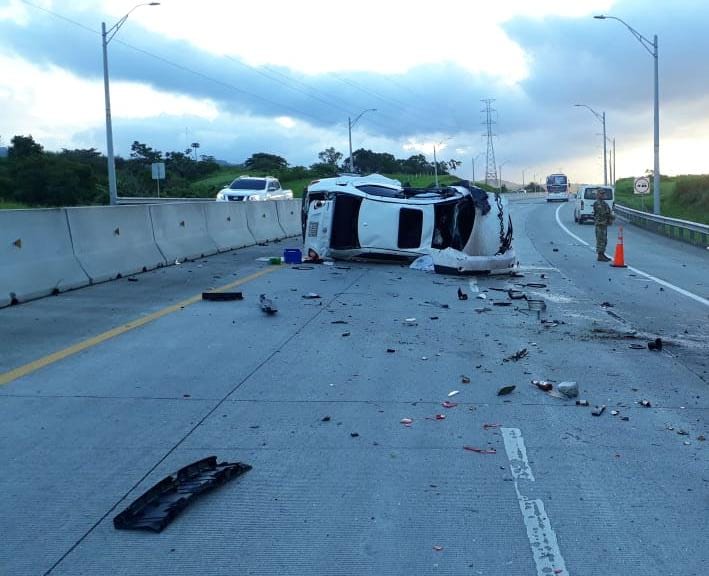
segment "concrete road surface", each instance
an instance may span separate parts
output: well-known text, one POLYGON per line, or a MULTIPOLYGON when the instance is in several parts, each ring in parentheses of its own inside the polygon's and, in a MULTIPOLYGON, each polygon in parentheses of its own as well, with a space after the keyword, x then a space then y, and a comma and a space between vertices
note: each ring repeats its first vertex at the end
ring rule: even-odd
MULTIPOLYGON (((299 244, 287 241, 228 253, 0 310, 0 518, 0 575, 192 575, 375 575, 392 574, 706 576, 709 563, 709 460, 705 438, 709 433, 709 252, 626 227, 624 248, 628 269, 615 269, 595 261, 592 227, 573 224, 571 205, 550 205, 539 199, 514 202, 515 242, 523 277, 455 278, 420 272, 401 265, 336 262, 334 266, 271 266, 259 260, 299 244), (209 455, 250 464, 254 469, 196 500, 161 533, 114 530, 112 518, 153 484, 184 465, 209 455), (589 408, 534 387, 531 380, 576 381, 589 408), (241 302, 203 302, 202 290, 229 285, 245 294, 241 302), (546 302, 546 315, 527 310, 526 300, 510 300, 509 287, 546 302), (259 293, 268 294, 280 311, 268 317, 257 306, 259 293), (664 345, 660 352, 648 351, 646 344, 660 336, 664 345), (502 386, 516 386, 508 396, 496 394, 502 386), (597 418, 590 411, 603 404, 607 409, 597 418), (459 287, 469 299, 458 300, 459 287)), ((609 255, 613 255, 617 226, 609 228, 609 255)))

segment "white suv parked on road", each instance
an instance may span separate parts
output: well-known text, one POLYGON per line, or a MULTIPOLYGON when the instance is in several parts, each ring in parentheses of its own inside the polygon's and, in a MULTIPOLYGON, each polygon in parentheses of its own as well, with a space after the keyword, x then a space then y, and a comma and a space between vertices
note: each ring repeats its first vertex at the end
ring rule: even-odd
POLYGON ((293 194, 292 190, 283 190, 280 183, 276 178, 270 176, 264 177, 240 176, 234 180, 231 184, 220 191, 217 195, 216 201, 259 201, 272 200, 293 199, 293 194))

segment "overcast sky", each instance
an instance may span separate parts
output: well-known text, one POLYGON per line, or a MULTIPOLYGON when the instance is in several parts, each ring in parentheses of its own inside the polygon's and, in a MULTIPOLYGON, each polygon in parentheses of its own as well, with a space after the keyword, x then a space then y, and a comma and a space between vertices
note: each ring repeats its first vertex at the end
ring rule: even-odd
MULTIPOLYGON (((493 99, 495 165, 505 179, 520 183, 560 170, 576 182, 603 182, 603 125, 582 103, 606 115, 607 136, 616 140, 618 177, 642 175, 653 166, 653 57, 620 21, 592 19, 602 12, 622 19, 651 41, 658 34, 660 90, 660 164, 662 174, 709 173, 709 3, 705 0, 439 0, 435 2, 366 0, 346 3, 318 0, 258 0, 163 0, 160 6, 141 6, 132 13, 108 47, 115 153, 127 157, 134 139, 162 151, 182 151, 193 142, 200 142, 199 152, 230 162, 242 162, 256 151, 278 154, 297 166, 318 162, 317 153, 331 146, 348 156, 348 120, 369 109, 352 128, 352 149, 365 148, 403 158, 422 152, 432 161, 434 144, 440 160, 457 159, 464 163, 457 174, 470 179, 475 156, 476 179, 484 179, 486 146, 483 99, 493 99)), ((137 4, 130 0, 0 0, 0 145, 7 146, 14 135, 31 135, 47 149, 106 147, 100 22, 110 27, 137 4)))

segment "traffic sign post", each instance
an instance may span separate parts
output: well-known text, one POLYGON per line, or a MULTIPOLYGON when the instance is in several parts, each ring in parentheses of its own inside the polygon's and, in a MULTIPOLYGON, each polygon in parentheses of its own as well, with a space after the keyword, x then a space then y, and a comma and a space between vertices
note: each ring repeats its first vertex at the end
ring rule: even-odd
POLYGON ((634 179, 634 194, 642 195, 649 194, 650 190, 650 183, 648 177, 639 177, 634 179))
POLYGON ((160 180, 165 180, 165 163, 161 162, 155 162, 151 164, 152 179, 157 180, 157 197, 160 198, 160 180))

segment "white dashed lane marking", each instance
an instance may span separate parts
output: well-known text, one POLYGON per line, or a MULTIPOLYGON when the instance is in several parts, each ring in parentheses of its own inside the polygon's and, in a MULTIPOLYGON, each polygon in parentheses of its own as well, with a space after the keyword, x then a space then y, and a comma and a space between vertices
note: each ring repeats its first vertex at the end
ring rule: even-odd
POLYGON ((502 428, 501 430, 507 455, 510 462, 511 473, 514 479, 515 489, 537 571, 537 576, 552 576, 556 574, 569 576, 557 542, 556 536, 544 507, 543 500, 528 498, 519 487, 530 490, 535 479, 528 461, 525 444, 520 430, 515 428, 502 428))

